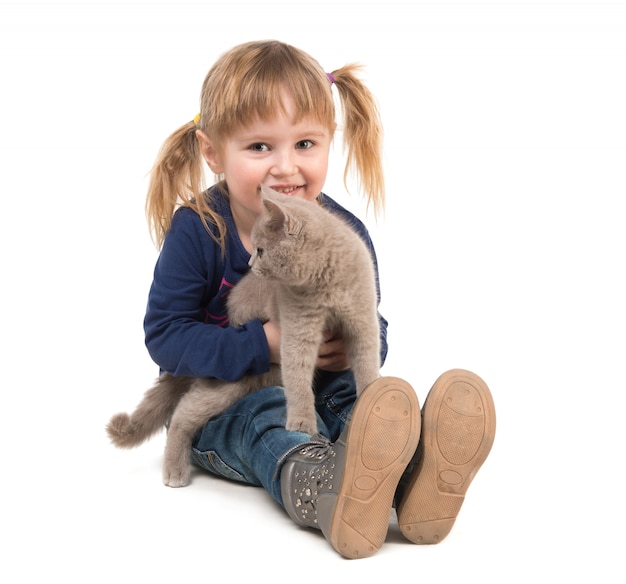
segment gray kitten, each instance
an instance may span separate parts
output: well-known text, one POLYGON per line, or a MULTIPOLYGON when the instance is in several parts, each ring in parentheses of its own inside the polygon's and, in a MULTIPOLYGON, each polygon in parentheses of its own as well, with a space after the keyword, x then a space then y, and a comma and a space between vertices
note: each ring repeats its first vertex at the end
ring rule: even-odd
POLYGON ((189 485, 191 467, 189 455, 194 434, 202 426, 244 396, 263 387, 281 385, 285 388, 287 417, 286 428, 313 434, 317 432, 316 413, 312 388, 318 351, 325 331, 339 332, 344 338, 351 368, 355 375, 357 394, 380 376, 380 347, 375 274, 371 255, 361 238, 343 221, 317 204, 262 189, 263 211, 250 234, 254 251, 250 260, 250 271, 230 292, 227 303, 230 325, 236 327, 254 319, 279 323, 281 332, 281 366, 272 365, 268 373, 247 376, 236 382, 163 374, 146 394, 132 415, 121 413, 112 417, 107 427, 108 436, 116 447, 129 448, 137 446, 168 425, 162 480, 167 486, 176 487, 189 485))

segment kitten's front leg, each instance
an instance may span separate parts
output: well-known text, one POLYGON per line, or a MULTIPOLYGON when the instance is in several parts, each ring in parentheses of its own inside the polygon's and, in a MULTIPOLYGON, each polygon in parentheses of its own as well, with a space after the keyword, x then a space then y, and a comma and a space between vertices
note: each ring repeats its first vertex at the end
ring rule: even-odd
POLYGON ((312 386, 318 350, 322 339, 323 321, 322 317, 305 322, 301 318, 281 318, 281 367, 286 399, 287 418, 286 425, 286 430, 304 432, 312 435, 318 432, 314 396, 312 386))

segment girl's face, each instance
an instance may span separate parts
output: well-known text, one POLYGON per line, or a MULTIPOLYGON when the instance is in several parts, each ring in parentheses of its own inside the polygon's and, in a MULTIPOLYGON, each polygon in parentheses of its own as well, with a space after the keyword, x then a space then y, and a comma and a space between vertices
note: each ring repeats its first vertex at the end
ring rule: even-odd
POLYGON ((257 121, 234 132, 230 137, 220 141, 218 148, 214 148, 204 133, 198 132, 202 151, 212 171, 216 174, 223 174, 228 187, 232 210, 236 218, 247 218, 248 222, 254 220, 261 212, 262 206, 259 188, 263 185, 282 193, 312 201, 320 194, 327 175, 329 153, 332 137, 329 129, 312 118, 304 118, 296 123, 293 122, 293 102, 288 96, 284 96, 285 112, 280 111, 272 121, 257 121))

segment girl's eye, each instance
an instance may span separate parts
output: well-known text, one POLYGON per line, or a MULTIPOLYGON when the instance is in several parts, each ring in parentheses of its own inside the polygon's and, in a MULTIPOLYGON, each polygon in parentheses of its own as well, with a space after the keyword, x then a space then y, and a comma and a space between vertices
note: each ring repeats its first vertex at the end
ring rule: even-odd
POLYGON ((299 149, 307 149, 311 148, 314 144, 311 140, 302 140, 298 142, 297 141, 296 147, 299 149))
POLYGON ((250 146, 250 150, 257 152, 264 152, 269 151, 269 146, 268 148, 267 144, 261 143, 255 143, 250 146))

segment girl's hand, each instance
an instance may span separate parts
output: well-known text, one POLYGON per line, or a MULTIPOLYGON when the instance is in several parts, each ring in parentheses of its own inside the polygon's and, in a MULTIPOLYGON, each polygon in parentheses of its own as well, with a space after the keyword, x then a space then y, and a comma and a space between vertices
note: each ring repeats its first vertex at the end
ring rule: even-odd
MULTIPOLYGON (((320 346, 316 363, 316 367, 320 369, 332 372, 337 372, 349 369, 349 365, 343 338, 330 333, 325 335, 324 340, 320 346)), ((268 321, 263 326, 268 344, 270 356, 270 362, 276 364, 281 364, 280 352, 281 336, 279 327, 275 325, 272 321, 268 321)))
POLYGON ((280 356, 280 348, 281 340, 280 329, 273 322, 269 321, 263 325, 269 349, 270 363, 276 364, 280 364, 281 361, 280 356))
POLYGON ((315 366, 320 369, 332 372, 337 372, 349 369, 349 364, 343 337, 331 333, 325 334, 324 340, 320 346, 318 353, 318 358, 315 366))

